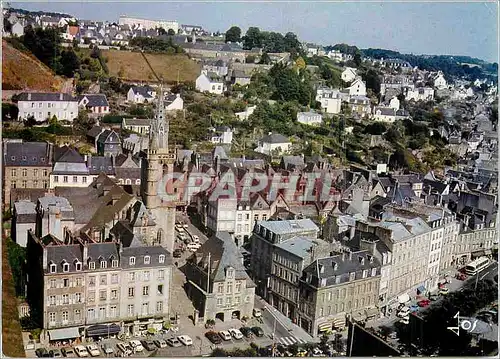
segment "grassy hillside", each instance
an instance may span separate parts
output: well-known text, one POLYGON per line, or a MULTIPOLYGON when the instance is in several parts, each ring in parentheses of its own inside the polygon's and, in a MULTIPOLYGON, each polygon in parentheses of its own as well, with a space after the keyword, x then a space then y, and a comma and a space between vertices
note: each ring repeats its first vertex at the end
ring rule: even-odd
POLYGON ((31 54, 16 49, 10 44, 4 40, 2 42, 2 84, 3 90, 22 90, 45 91, 60 91, 63 84, 63 80, 54 74, 52 70, 42 63, 31 54))
MULTIPOLYGON (((115 76, 127 81, 157 81, 140 53, 114 50, 103 50, 102 55, 107 61, 110 76, 115 76)), ((178 79, 182 82, 189 81, 195 81, 200 72, 201 66, 186 56, 179 54, 175 55, 165 54, 146 54, 147 59, 158 75, 164 78, 167 83, 175 83, 178 79)))

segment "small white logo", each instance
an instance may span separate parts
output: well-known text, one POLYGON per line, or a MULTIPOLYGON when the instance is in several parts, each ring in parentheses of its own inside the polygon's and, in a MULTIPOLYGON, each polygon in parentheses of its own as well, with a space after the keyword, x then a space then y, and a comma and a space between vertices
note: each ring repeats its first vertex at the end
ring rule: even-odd
POLYGON ((457 318, 457 326, 455 327, 447 327, 447 329, 453 331, 458 337, 460 333, 460 329, 461 329, 468 332, 473 332, 476 328, 478 320, 476 319, 468 318, 464 318, 460 319, 459 312, 457 312, 455 316, 453 318, 457 318))

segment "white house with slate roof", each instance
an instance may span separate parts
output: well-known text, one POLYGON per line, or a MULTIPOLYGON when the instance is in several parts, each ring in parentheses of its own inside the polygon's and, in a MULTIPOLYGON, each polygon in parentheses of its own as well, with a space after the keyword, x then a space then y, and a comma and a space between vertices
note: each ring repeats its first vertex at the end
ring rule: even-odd
POLYGON ((202 92, 206 92, 214 94, 223 94, 224 90, 224 83, 222 79, 214 73, 206 71, 207 70, 202 70, 202 72, 196 80, 196 90, 202 92))
POLYGON ((51 118, 55 115, 59 121, 60 120, 72 121, 79 116, 78 115, 79 108, 77 99, 68 94, 60 93, 20 93, 18 103, 19 112, 18 117, 20 121, 24 120, 33 115, 36 121, 41 122, 45 121, 51 118))
POLYGON ((124 129, 141 134, 145 134, 143 135, 149 134, 150 126, 150 119, 141 119, 133 118, 131 119, 127 118, 123 118, 122 123, 122 129, 124 129))
POLYGON ((395 108, 389 107, 378 106, 373 109, 373 117, 375 121, 379 121, 383 122, 392 123, 397 120, 409 118, 409 113, 403 109, 396 110, 395 108))
POLYGON ((343 72, 342 71, 341 78, 343 82, 349 83, 355 79, 357 75, 356 70, 355 68, 348 67, 347 66, 343 72))
POLYGON ((92 177, 89 175, 89 171, 83 157, 73 148, 65 146, 64 147, 54 149, 54 164, 52 172, 50 175, 50 188, 60 187, 58 186, 67 187, 88 187, 92 181, 92 177))
POLYGON ((350 96, 366 96, 366 85, 364 81, 359 77, 353 81, 353 83, 347 89, 349 93, 350 96))
POLYGON ((252 317, 255 297, 255 285, 246 272, 243 262, 243 256, 239 249, 236 245, 232 236, 229 232, 217 232, 214 236, 206 241, 192 256, 187 259, 186 277, 188 284, 188 294, 203 321, 210 319, 218 319, 222 321, 228 321, 245 317, 252 317))
POLYGON ((254 151, 268 155, 273 154, 273 151, 278 151, 280 155, 287 152, 290 150, 291 144, 290 140, 284 136, 280 134, 274 134, 270 132, 267 136, 265 136, 260 140, 258 142, 258 146, 254 151))
POLYGON ((183 110, 183 106, 184 102, 180 95, 181 94, 170 94, 165 96, 165 109, 166 111, 170 111, 183 110))
POLYGON ((105 94, 85 94, 78 96, 78 102, 79 106, 86 109, 90 111, 91 115, 92 114, 102 115, 110 113, 109 104, 105 94))
POLYGON ((156 97, 156 92, 152 87, 148 86, 132 86, 129 90, 127 94, 127 100, 128 102, 137 103, 142 103, 149 102, 153 101, 156 97))
POLYGON ((14 203, 13 219, 12 224, 14 228, 12 235, 13 240, 22 247, 26 247, 27 243, 28 234, 28 230, 35 230, 36 216, 36 207, 34 203, 28 200, 25 200, 14 203))

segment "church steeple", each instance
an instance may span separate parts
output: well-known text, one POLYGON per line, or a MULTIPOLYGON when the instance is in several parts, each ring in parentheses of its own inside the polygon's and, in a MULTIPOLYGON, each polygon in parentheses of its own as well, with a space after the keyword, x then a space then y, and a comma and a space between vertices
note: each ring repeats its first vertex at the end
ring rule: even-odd
POLYGON ((165 115, 164 100, 163 86, 161 84, 160 86, 157 103, 156 113, 154 117, 151 122, 149 136, 149 148, 152 150, 163 150, 168 153, 169 120, 168 122, 165 115))

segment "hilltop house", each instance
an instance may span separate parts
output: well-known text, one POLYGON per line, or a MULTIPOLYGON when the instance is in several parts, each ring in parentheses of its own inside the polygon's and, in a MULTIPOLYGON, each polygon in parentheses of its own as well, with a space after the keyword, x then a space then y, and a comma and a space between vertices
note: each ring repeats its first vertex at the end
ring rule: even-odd
POLYGON ((347 88, 348 92, 350 96, 366 96, 366 85, 362 79, 358 77, 354 81, 351 85, 351 86, 347 88))
POLYGON ((308 125, 320 125, 322 122, 322 115, 318 113, 313 112, 309 111, 311 112, 301 112, 297 113, 297 121, 300 123, 308 125))
POLYGON ((266 136, 265 136, 260 140, 258 142, 258 147, 254 150, 257 152, 262 153, 267 155, 271 155, 273 151, 278 151, 280 154, 288 152, 291 146, 290 140, 284 136, 280 134, 274 134, 271 132, 266 136))
POLYGON ((20 93, 18 103, 19 112, 18 117, 20 121, 26 119, 30 116, 33 116, 37 122, 42 122, 51 118, 55 115, 58 120, 62 120, 73 121, 78 115, 78 100, 70 95, 61 93, 20 93))
POLYGON ((148 86, 132 86, 129 90, 127 94, 127 100, 128 102, 137 103, 145 103, 153 101, 156 97, 156 92, 152 87, 148 86))
POLYGON ((180 95, 181 94, 170 94, 165 96, 165 110, 168 111, 183 110, 183 104, 184 102, 180 95))
POLYGON ((99 115, 103 114, 107 114, 110 112, 109 105, 105 94, 85 94, 78 96, 78 105, 82 108, 89 110, 91 114, 95 114, 99 115))
POLYGON ((222 78, 218 76, 214 73, 203 70, 199 77, 196 80, 196 90, 202 92, 206 92, 214 94, 223 94, 224 90, 224 83, 222 78))
POLYGON ((356 70, 355 68, 348 67, 347 66, 343 72, 342 71, 341 78, 343 82, 349 83, 353 81, 355 79, 357 75, 356 70))

